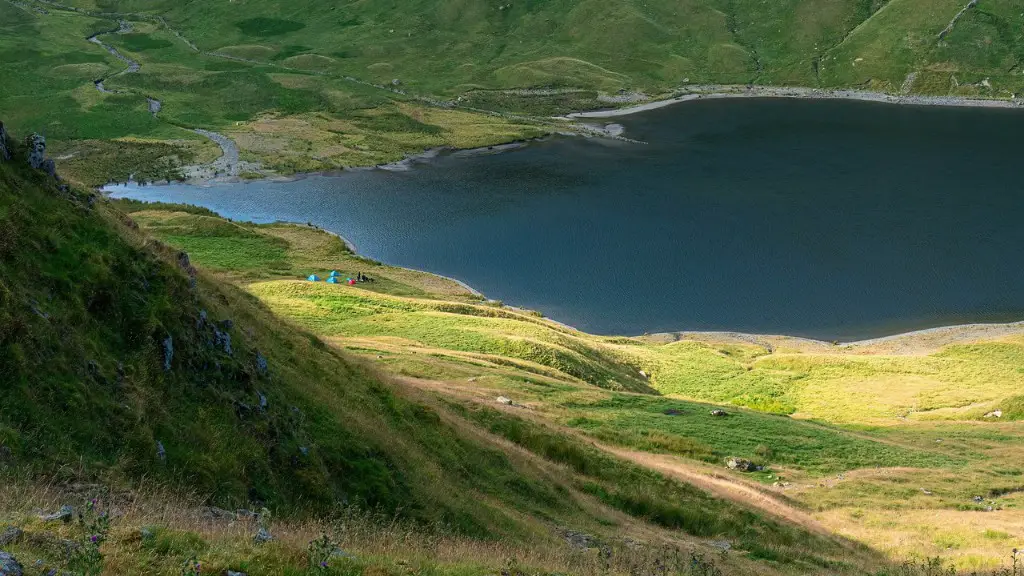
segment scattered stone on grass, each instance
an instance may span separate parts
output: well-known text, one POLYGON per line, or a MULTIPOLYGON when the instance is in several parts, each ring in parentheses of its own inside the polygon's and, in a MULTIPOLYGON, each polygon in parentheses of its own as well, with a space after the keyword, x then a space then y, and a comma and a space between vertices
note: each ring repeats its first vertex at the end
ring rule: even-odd
POLYGON ((723 417, 728 416, 728 413, 723 410, 719 409, 715 409, 710 412, 711 416, 718 417, 723 417))

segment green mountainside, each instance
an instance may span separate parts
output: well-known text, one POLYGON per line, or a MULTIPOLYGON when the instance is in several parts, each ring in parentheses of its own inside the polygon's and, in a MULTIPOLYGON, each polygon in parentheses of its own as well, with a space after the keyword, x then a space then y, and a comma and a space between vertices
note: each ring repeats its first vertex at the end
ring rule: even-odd
POLYGON ((368 0, 358 2, 250 0, 219 2, 204 0, 6 0, 0 4, 0 71, 6 88, 0 95, 0 112, 16 130, 41 132, 51 139, 65 175, 90 185, 135 176, 151 180, 190 175, 180 167, 212 161, 217 151, 192 129, 220 130, 238 143, 242 160, 282 173, 378 164, 435 146, 473 147, 581 128, 551 117, 575 110, 620 106, 671 95, 683 87, 736 84, 822 88, 860 88, 889 93, 1009 99, 1024 91, 1024 13, 1014 0, 788 0, 777 2, 742 0, 485 1, 441 0, 403 2, 368 0))

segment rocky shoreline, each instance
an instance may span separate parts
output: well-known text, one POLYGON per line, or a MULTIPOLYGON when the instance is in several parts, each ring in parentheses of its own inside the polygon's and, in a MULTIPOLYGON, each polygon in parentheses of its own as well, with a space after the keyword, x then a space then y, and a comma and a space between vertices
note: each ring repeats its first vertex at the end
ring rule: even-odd
POLYGON ((991 99, 980 99, 952 96, 935 96, 899 95, 851 89, 825 89, 792 87, 710 85, 695 85, 687 87, 668 98, 622 108, 572 113, 565 116, 566 119, 598 119, 619 117, 657 109, 684 102, 707 99, 736 98, 788 98, 853 100, 903 105, 928 106, 973 107, 1024 109, 1024 99, 1003 100, 991 99))

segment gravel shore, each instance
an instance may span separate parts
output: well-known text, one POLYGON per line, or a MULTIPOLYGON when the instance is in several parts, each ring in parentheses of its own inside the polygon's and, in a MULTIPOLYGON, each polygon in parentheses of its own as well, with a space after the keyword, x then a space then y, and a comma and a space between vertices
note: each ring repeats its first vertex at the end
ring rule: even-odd
POLYGON ((987 99, 976 99, 948 96, 897 95, 858 90, 841 89, 792 88, 776 87, 703 85, 687 87, 677 95, 670 98, 617 109, 573 113, 566 116, 574 119, 597 118, 610 118, 639 113, 693 100, 728 98, 796 98, 852 100, 909 105, 1004 108, 1015 108, 1024 109, 1024 99, 1005 100, 987 99))

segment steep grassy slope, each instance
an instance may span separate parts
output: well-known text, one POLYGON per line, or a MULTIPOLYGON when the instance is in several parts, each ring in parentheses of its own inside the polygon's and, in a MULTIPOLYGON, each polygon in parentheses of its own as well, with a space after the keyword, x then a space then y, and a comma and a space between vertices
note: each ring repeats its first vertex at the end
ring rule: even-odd
POLYGON ((665 335, 642 338, 597 337, 566 328, 528 312, 487 303, 448 281, 371 262, 350 254, 339 239, 315 228, 285 224, 257 225, 225 221, 201 209, 117 201, 142 226, 173 245, 190 250, 198 263, 242 286, 267 306, 411 385, 438 396, 468 418, 543 456, 573 465, 574 441, 596 442, 606 454, 627 455, 641 465, 668 471, 732 498, 747 498, 751 492, 785 500, 784 508, 811 515, 823 525, 899 557, 941 553, 966 568, 998 565, 1009 547, 1022 544, 1019 480, 1024 432, 1019 423, 1023 344, 1019 328, 983 337, 949 333, 950 345, 933 334, 855 346, 837 346, 781 337, 745 339, 710 335, 665 335), (362 271, 378 280, 353 287, 307 282, 299 278, 335 269, 347 276, 362 271), (502 411, 559 433, 554 443, 501 418, 492 408, 500 395, 515 403, 502 411), (722 461, 734 455, 765 465, 765 470, 746 475, 725 472, 722 461), (722 406, 731 416, 715 419, 708 412, 722 406), (1002 418, 984 417, 993 410, 1002 410, 1002 418))

